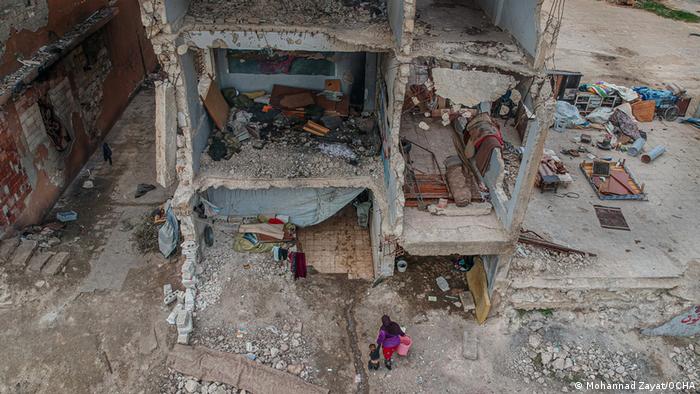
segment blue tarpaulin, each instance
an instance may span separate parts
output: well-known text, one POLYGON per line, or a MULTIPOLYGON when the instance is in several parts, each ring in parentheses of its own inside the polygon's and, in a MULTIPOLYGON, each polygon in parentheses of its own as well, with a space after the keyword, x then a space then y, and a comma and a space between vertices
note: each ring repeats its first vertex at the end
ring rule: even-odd
POLYGON ((206 194, 207 200, 222 210, 218 214, 230 216, 256 216, 260 214, 274 214, 289 215, 291 223, 301 227, 317 224, 329 218, 348 204, 366 189, 358 188, 278 188, 247 190, 222 188, 209 188, 206 194))
POLYGON ((663 101, 675 101, 676 97, 674 95, 670 90, 655 89, 643 86, 638 87, 634 87, 633 90, 641 96, 643 100, 655 100, 657 107, 663 103, 663 101))

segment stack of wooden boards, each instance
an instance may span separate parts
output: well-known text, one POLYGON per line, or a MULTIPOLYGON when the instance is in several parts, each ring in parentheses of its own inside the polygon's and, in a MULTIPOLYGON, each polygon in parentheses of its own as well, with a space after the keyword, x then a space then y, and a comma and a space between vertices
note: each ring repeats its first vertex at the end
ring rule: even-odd
POLYGON ((310 120, 306 122, 307 123, 303 126, 303 130, 317 136, 326 136, 330 130, 330 129, 327 128, 321 125, 310 120))
MULTIPOLYGON (((286 115, 303 118, 305 114, 304 108, 310 105, 315 105, 323 109, 325 115, 347 117, 349 114, 349 97, 346 95, 341 95, 339 102, 329 98, 320 91, 281 85, 274 85, 270 97, 270 105, 277 108, 282 108, 286 115)), ((340 92, 340 82, 336 80, 328 80, 325 85, 326 89, 338 89, 340 92)))

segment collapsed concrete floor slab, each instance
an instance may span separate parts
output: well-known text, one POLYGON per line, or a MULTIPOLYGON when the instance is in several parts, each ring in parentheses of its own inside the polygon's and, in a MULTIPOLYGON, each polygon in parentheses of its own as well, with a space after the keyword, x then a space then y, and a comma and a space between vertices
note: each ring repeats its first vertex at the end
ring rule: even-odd
POLYGON ((216 351, 199 346, 176 345, 167 358, 170 367, 184 374, 208 381, 222 382, 246 391, 263 393, 284 392, 297 394, 328 393, 330 390, 309 384, 287 373, 281 372, 269 367, 260 366, 243 356, 216 351))

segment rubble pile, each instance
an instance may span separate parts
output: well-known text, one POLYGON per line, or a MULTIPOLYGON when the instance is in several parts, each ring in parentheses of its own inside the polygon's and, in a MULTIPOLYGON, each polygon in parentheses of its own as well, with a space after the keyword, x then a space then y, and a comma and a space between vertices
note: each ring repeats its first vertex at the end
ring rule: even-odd
POLYGON ((380 142, 376 134, 372 130, 374 123, 374 118, 351 118, 341 122, 337 129, 333 129, 324 137, 317 137, 300 130, 293 129, 291 122, 275 120, 275 124, 264 124, 255 127, 263 127, 260 131, 261 139, 249 139, 241 142, 227 160, 214 161, 209 154, 202 155, 201 168, 208 172, 223 172, 241 177, 264 178, 315 177, 371 175, 378 178, 381 174, 381 164, 376 155, 380 142), (333 152, 343 152, 343 155, 334 155, 333 152), (329 146, 337 149, 328 149, 329 146))
POLYGON ((688 346, 683 348, 675 347, 669 356, 678 367, 682 374, 679 378, 682 380, 686 380, 690 382, 697 382, 700 378, 700 346, 696 346, 692 344, 688 344, 688 346))
POLYGON ((504 147, 502 150, 503 159, 505 168, 504 171, 504 178, 503 187, 504 191, 509 198, 512 197, 512 194, 515 189, 515 185, 516 183, 521 161, 521 155, 518 149, 508 142, 504 140, 504 147))
POLYGON ((286 143, 275 143, 266 144, 262 149, 256 149, 248 145, 242 147, 240 152, 227 161, 215 162, 205 155, 202 156, 201 168, 205 171, 214 173, 218 170, 224 171, 232 175, 255 178, 281 178, 304 177, 350 176, 369 175, 376 177, 380 177, 380 161, 376 158, 368 158, 357 165, 353 165, 343 160, 337 160, 321 153, 315 148, 311 147, 312 142, 307 142, 300 146, 291 146, 286 143))
POLYGON ((41 249, 47 249, 60 244, 61 242, 62 231, 65 226, 57 222, 53 222, 43 226, 32 226, 24 231, 23 239, 36 241, 41 249))
POLYGON ((520 243, 516 247, 516 251, 512 265, 512 269, 518 271, 529 271, 541 273, 545 272, 551 274, 563 274, 584 269, 589 267, 593 264, 592 257, 577 253, 559 252, 520 243))
POLYGON ((385 21, 387 16, 386 1, 380 0, 361 1, 353 0, 349 1, 337 0, 267 0, 263 1, 253 0, 194 0, 190 5, 189 14, 196 19, 206 19, 211 18, 215 15, 225 15, 232 18, 230 22, 257 24, 271 23, 276 24, 302 24, 325 25, 350 25, 385 21), (279 12, 269 12, 275 9, 279 12))
POLYGON ((311 345, 307 343, 302 335, 303 323, 299 321, 290 322, 286 321, 280 321, 273 325, 257 327, 248 327, 241 325, 237 327, 224 327, 198 328, 192 338, 192 344, 200 344, 212 349, 245 355, 249 359, 261 364, 296 375, 307 381, 311 379, 314 373, 314 368, 308 365, 312 352, 311 345))
POLYGON ((245 393, 245 390, 238 390, 234 387, 222 383, 201 381, 193 377, 189 377, 170 369, 167 375, 161 384, 161 393, 176 394, 189 394, 193 393, 212 394, 230 394, 245 393))
POLYGON ((234 251, 228 247, 213 247, 206 250, 206 264, 201 264, 198 285, 198 293, 196 297, 197 310, 205 310, 208 306, 218 301, 225 283, 234 279, 236 275, 245 275, 257 280, 268 279, 273 276, 286 276, 289 272, 286 266, 272 260, 271 255, 254 253, 242 254, 234 251), (224 277, 223 268, 225 264, 233 265, 236 269, 233 275, 224 277), (239 260, 244 255, 245 261, 239 260))
MULTIPOLYGON (((552 380, 572 385, 576 382, 591 381, 609 383, 622 383, 632 381, 636 381, 641 378, 648 378, 646 360, 640 358, 639 354, 611 350, 603 344, 589 341, 584 345, 563 340, 559 341, 550 340, 551 335, 545 332, 542 322, 536 320, 529 323, 527 327, 529 334, 521 349, 512 360, 510 368, 523 377, 526 383, 535 382, 542 384, 552 380)), ((562 390, 566 392, 570 389, 565 386, 562 390)))

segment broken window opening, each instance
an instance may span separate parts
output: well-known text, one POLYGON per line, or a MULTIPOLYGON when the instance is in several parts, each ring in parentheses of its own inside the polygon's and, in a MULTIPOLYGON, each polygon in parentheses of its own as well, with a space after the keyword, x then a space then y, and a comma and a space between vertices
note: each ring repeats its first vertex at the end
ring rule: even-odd
POLYGON ((72 145, 73 138, 67 128, 62 125, 60 120, 54 112, 54 108, 47 96, 38 100, 38 104, 46 132, 58 152, 64 152, 69 149, 72 145))

